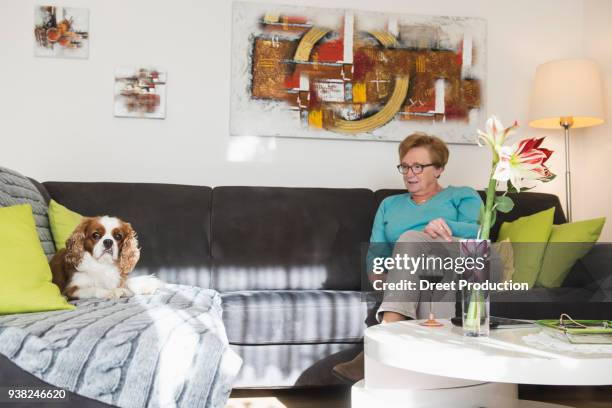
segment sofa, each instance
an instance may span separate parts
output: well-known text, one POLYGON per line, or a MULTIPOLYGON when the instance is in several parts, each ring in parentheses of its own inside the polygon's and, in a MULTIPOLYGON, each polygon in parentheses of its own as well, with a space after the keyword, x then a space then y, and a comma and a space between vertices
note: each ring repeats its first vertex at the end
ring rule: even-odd
MULTIPOLYGON (((235 383, 234 388, 271 388, 327 386, 341 383, 330 374, 334 364, 351 358, 361 350, 364 329, 372 322, 373 304, 361 300, 361 246, 368 241, 375 211, 384 198, 405 191, 391 190, 220 186, 216 187, 162 184, 87 182, 39 182, 31 180, 48 202, 51 198, 73 210, 85 215, 111 214, 129 221, 137 231, 142 251, 136 274, 155 274, 166 282, 193 285, 215 289, 222 294, 224 323, 231 347, 243 358, 243 367, 235 383)), ((504 301, 492 302, 492 315, 520 318, 554 318, 564 311, 575 317, 608 318, 610 288, 604 287, 612 262, 612 246, 599 244, 575 266, 561 289, 530 289, 528 296, 547 300, 539 303, 504 301)), ((554 195, 530 192, 512 196, 516 204, 512 212, 500 215, 493 230, 493 240, 502 223, 555 206, 555 224, 566 222, 558 197, 554 195)), ((0 377, 28 384, 37 382, 0 355, 0 377)))

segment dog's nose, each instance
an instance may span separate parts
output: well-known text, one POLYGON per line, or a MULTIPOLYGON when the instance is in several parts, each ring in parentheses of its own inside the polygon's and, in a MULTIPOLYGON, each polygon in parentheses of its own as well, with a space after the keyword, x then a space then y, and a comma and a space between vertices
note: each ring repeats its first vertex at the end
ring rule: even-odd
POLYGON ((106 239, 104 240, 103 241, 103 245, 105 248, 106 249, 110 249, 113 245, 113 241, 110 239, 106 239))

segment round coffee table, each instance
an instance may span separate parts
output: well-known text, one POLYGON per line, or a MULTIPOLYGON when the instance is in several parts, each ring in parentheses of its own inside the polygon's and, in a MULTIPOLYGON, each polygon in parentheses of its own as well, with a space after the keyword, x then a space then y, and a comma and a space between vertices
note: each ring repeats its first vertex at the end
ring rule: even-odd
POLYGON ((492 330, 489 338, 476 338, 464 337, 460 328, 455 327, 447 320, 441 320, 443 327, 433 328, 419 326, 417 321, 406 321, 369 327, 365 333, 364 345, 365 357, 365 378, 352 388, 352 408, 377 406, 394 407, 493 407, 497 408, 536 407, 561 407, 557 405, 518 400, 518 384, 565 385, 612 385, 612 354, 588 354, 571 351, 559 352, 535 348, 522 341, 524 336, 537 333, 543 329, 536 327, 492 330))

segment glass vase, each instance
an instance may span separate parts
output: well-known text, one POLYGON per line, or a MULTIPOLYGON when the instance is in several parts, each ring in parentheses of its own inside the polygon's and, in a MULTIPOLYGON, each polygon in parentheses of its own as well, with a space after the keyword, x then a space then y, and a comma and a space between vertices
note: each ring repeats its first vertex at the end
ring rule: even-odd
POLYGON ((489 276, 490 260, 489 261, 491 242, 488 240, 470 239, 472 240, 462 240, 460 253, 465 263, 471 266, 465 270, 460 279, 465 281, 462 291, 462 319, 463 335, 470 337, 484 337, 489 336, 490 304, 490 294, 488 290, 484 290, 480 286, 489 280, 489 276), (466 260, 471 258, 471 263, 466 260))

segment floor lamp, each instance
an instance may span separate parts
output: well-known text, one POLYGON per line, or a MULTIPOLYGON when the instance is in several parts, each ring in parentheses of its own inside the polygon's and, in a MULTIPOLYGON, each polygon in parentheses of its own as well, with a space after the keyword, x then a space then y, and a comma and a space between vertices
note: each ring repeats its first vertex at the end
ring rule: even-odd
POLYGON ((598 125, 604 123, 604 113, 602 87, 599 69, 594 61, 585 59, 570 59, 553 61, 540 65, 537 69, 532 92, 529 125, 534 128, 555 129, 564 129, 565 135, 565 159, 566 171, 565 175, 566 193, 566 209, 568 222, 572 222, 571 195, 570 149, 569 137, 571 128, 580 128, 598 125))

